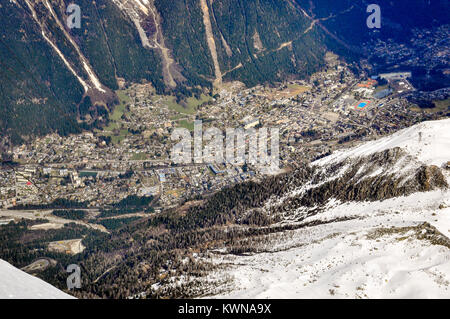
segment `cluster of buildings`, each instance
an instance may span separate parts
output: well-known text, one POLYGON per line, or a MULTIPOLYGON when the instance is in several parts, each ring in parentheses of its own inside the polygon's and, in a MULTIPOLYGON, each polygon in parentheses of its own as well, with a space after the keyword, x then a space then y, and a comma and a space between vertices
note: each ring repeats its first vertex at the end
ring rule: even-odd
POLYGON ((12 154, 17 165, 0 170, 0 204, 3 208, 23 204, 36 204, 49 203, 58 197, 86 203, 91 207, 101 207, 118 201, 130 195, 152 196, 158 199, 159 209, 167 208, 218 190, 226 186, 263 177, 267 172, 247 164, 240 166, 223 163, 185 164, 176 165, 171 162, 170 154, 175 142, 171 140, 171 134, 176 127, 190 128, 195 119, 202 119, 204 130, 212 126, 225 132, 226 128, 242 128, 277 127, 280 133, 280 170, 305 163, 338 149, 347 143, 354 143, 392 132, 412 124, 422 116, 432 116, 417 113, 411 110, 407 101, 400 94, 401 82, 408 86, 407 75, 379 75, 389 81, 388 87, 380 89, 376 80, 365 75, 357 77, 351 72, 346 64, 333 55, 328 54, 326 69, 302 81, 292 81, 276 86, 257 86, 249 89, 239 82, 225 83, 213 97, 197 103, 192 99, 190 105, 178 104, 174 97, 159 96, 147 84, 134 84, 122 91, 127 97, 123 104, 123 112, 113 119, 108 127, 102 130, 63 137, 53 134, 35 139, 28 143, 15 147, 12 154), (388 88, 388 94, 377 94, 388 88))
POLYGON ((367 53, 372 57, 371 62, 376 68, 381 58, 382 65, 389 66, 393 69, 419 69, 432 70, 436 68, 450 68, 450 40, 448 36, 450 33, 450 25, 446 24, 438 27, 434 27, 427 29, 413 29, 411 39, 402 43, 391 40, 383 41, 378 39, 377 42, 366 46, 367 53))

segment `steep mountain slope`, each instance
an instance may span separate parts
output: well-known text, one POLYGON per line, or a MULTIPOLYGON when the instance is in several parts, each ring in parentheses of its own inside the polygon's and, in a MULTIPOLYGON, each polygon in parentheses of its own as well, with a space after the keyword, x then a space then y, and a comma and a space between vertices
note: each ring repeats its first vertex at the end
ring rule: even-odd
MULTIPOLYGON (((369 217, 362 213, 368 208, 363 206, 354 207, 358 218, 351 221, 328 224, 295 231, 286 232, 283 236, 273 236, 263 252, 241 256, 227 255, 215 258, 215 263, 231 265, 220 273, 215 273, 209 276, 208 280, 226 280, 227 284, 209 292, 217 297, 228 298, 449 298, 450 272, 449 220, 447 216, 450 210, 439 210, 432 206, 419 212, 405 209, 399 214, 396 210, 403 202, 397 202, 391 211, 383 212, 375 210, 376 217, 369 217), (424 220, 434 221, 431 223, 423 223, 424 220), (440 233, 439 228, 445 230, 440 233)), ((348 207, 339 207, 341 214, 348 207)))
POLYGON ((16 268, 4 261, 0 259, 0 299, 72 299, 75 298, 61 291, 47 283, 16 268))
POLYGON ((313 163, 322 166, 334 162, 342 161, 346 158, 354 158, 371 155, 377 153, 396 148, 401 148, 407 154, 428 165, 435 165, 440 167, 450 159, 450 119, 443 120, 428 122, 424 122, 398 132, 390 136, 366 143, 353 149, 339 152, 313 163))
MULTIPOLYGON (((300 165, 285 173, 227 187, 213 194, 187 202, 181 207, 170 208, 107 233, 90 233, 83 240, 84 254, 56 260, 62 264, 77 263, 84 268, 82 288, 74 293, 79 297, 125 298, 134 297, 174 298, 207 296, 292 297, 316 296, 357 297, 441 297, 448 293, 450 212, 449 135, 450 119, 417 124, 380 140, 365 143, 352 149, 335 153, 310 165, 300 165)), ((40 274, 60 288, 65 288, 67 275, 63 269, 56 267, 40 274)), ((8 226, 10 233, 4 232, 4 236, 27 229, 18 224, 8 226)), ((12 248, 10 258, 17 253, 12 248)), ((18 232, 18 240, 24 236, 18 232)))
POLYGON ((350 150, 342 151, 313 163, 314 171, 309 182, 288 188, 284 195, 270 198, 259 210, 279 219, 278 226, 298 225, 290 230, 247 239, 247 244, 241 242, 242 246, 252 247, 245 255, 219 254, 213 259, 216 264, 229 264, 229 273, 226 277, 223 270, 211 274, 207 280, 214 282, 227 282, 209 291, 213 295, 235 298, 286 298, 290 297, 309 298, 426 298, 431 297, 448 298, 450 286, 450 191, 448 187, 450 180, 449 162, 450 158, 450 119, 439 121, 425 122, 376 141, 366 143, 350 150))
POLYGON ((294 179, 288 181, 286 192, 274 196, 265 204, 265 208, 274 213, 289 216, 290 219, 301 219, 310 214, 317 214, 329 200, 334 199, 342 201, 376 201, 401 196, 405 196, 417 192, 429 191, 448 187, 447 173, 445 168, 450 157, 450 137, 449 133, 450 119, 422 123, 400 131, 391 136, 367 143, 353 149, 338 152, 313 163, 308 183, 294 179))
POLYGON ((331 50, 352 61, 361 54, 361 44, 373 37, 398 35, 400 39, 413 27, 445 22, 449 2, 416 0, 405 5, 382 0, 383 18, 386 22, 380 32, 367 29, 365 25, 367 3, 363 1, 343 1, 315 0, 311 1, 237 0, 138 0, 128 1, 120 0, 76 1, 81 9, 81 28, 69 29, 66 24, 68 0, 12 0, 0 2, 0 15, 4 25, 0 33, 0 111, 1 135, 11 135, 14 143, 31 135, 41 135, 54 130, 65 135, 98 124, 95 119, 104 120, 105 111, 114 104, 115 96, 113 92, 124 82, 148 81, 160 92, 175 92, 186 94, 195 87, 200 86, 209 88, 224 81, 239 80, 250 86, 260 83, 308 76, 322 66, 325 52, 331 50), (408 11, 409 5, 416 10, 408 11))
POLYGON ((165 87, 160 76, 160 63, 156 53, 141 46, 137 30, 118 7, 110 1, 78 1, 82 14, 82 29, 69 29, 66 24, 67 17, 65 10, 70 1, 46 1, 16 0, 1 2, 0 15, 5 23, 0 35, 0 60, 2 64, 0 72, 0 107, 1 135, 10 134, 14 143, 30 135, 40 135, 54 131, 64 134, 76 132, 95 124, 94 120, 104 118, 106 108, 112 108, 116 96, 111 90, 117 89, 119 80, 134 81, 148 80, 160 91, 165 87), (82 119, 85 123, 77 122, 82 119))

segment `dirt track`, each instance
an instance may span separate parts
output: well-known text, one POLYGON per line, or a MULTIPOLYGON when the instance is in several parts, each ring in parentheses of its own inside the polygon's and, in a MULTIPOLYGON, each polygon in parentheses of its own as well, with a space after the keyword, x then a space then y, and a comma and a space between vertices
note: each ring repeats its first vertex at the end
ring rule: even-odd
POLYGON ((213 35, 211 22, 210 18, 209 9, 206 0, 200 0, 200 2, 203 14, 203 20, 205 28, 207 39, 207 43, 213 60, 215 72, 215 84, 219 86, 222 82, 222 74, 220 68, 215 41, 213 35))

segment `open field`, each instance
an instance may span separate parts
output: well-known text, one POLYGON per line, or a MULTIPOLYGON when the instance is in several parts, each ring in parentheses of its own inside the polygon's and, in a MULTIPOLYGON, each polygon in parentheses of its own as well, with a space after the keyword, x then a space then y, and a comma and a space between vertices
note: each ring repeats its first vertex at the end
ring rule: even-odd
POLYGON ((82 244, 82 239, 74 239, 72 240, 67 240, 51 242, 49 244, 48 249, 52 251, 69 254, 75 255, 76 254, 83 252, 85 248, 82 244))
POLYGON ((432 102, 436 105, 435 106, 434 108, 421 108, 416 105, 414 105, 411 109, 417 112, 419 112, 423 111, 430 114, 430 113, 445 112, 449 110, 450 106, 450 99, 445 99, 447 100, 437 100, 432 102))
POLYGON ((36 229, 55 229, 64 227, 64 225, 70 223, 74 223, 93 229, 108 233, 108 232, 102 225, 89 223, 79 220, 70 220, 58 217, 52 215, 52 210, 32 210, 28 211, 24 210, 0 210, 0 217, 12 218, 17 221, 21 219, 27 219, 31 220, 42 219, 46 219, 49 221, 48 223, 32 226, 31 230, 36 229), (34 226, 40 226, 40 228, 34 226))
POLYGON ((162 98, 166 101, 165 102, 169 109, 178 113, 188 115, 195 115, 197 111, 197 108, 204 103, 209 102, 212 98, 209 96, 202 94, 200 98, 201 99, 198 99, 194 97, 189 97, 186 101, 185 105, 181 105, 177 103, 175 97, 171 96, 165 96, 162 98))
POLYGON ((164 97, 166 101, 166 105, 168 106, 169 110, 175 111, 175 112, 188 115, 194 115, 196 112, 196 108, 191 105, 191 106, 188 105, 185 107, 177 103, 175 97, 164 97))
POLYGON ((60 223, 43 223, 45 224, 40 224, 34 225, 29 228, 32 230, 45 230, 56 229, 60 229, 64 227, 64 224, 60 223))
POLYGON ((434 101, 432 102, 436 105, 436 109, 444 111, 448 110, 448 109, 450 106, 450 97, 449 99, 443 100, 434 101))
POLYGON ((196 97, 191 97, 187 99, 188 106, 196 109, 201 105, 212 100, 213 99, 209 96, 202 94, 200 97, 200 99, 194 98, 196 97))
POLYGON ((120 91, 116 91, 117 95, 119 98, 120 103, 115 108, 113 112, 110 116, 110 119, 114 121, 119 121, 121 117, 124 113, 126 106, 126 104, 130 102, 130 98, 128 97, 124 91, 118 90, 120 91))
POLYGON ((146 160, 148 157, 148 155, 144 153, 133 153, 131 160, 146 160))
POLYGON ((286 89, 282 90, 283 91, 278 91, 273 94, 271 94, 268 96, 272 99, 290 98, 306 92, 310 90, 310 87, 305 86, 297 84, 289 84, 286 89))
POLYGON ((115 144, 120 143, 129 133, 127 129, 123 129, 120 121, 123 115, 126 111, 126 105, 130 102, 130 98, 123 90, 119 90, 115 92, 119 98, 120 104, 116 105, 113 112, 109 116, 110 121, 108 125, 104 129, 101 134, 105 136, 111 136, 111 141, 115 144))
POLYGON ((121 129, 117 135, 115 135, 111 136, 111 141, 115 144, 117 144, 121 142, 126 138, 129 133, 130 132, 126 129, 121 129))
POLYGON ((194 131, 194 123, 192 121, 184 120, 180 120, 178 123, 178 127, 180 127, 188 129, 190 131, 194 131))

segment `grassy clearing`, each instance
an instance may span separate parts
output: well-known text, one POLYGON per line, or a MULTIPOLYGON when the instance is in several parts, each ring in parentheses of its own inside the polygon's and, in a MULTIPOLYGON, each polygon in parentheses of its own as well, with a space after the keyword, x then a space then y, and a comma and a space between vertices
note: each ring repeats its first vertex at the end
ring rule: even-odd
POLYGON ((130 98, 126 95, 125 91, 119 90, 116 93, 119 99, 120 103, 115 107, 113 112, 110 116, 111 121, 119 121, 124 113, 125 112, 126 104, 130 102, 130 98))
POLYGON ((110 135, 114 129, 120 129, 120 124, 116 122, 110 121, 108 125, 108 126, 105 127, 104 130, 105 135, 110 135))
POLYGON ((175 115, 170 117, 171 120, 176 121, 182 119, 186 119, 187 117, 186 115, 182 114, 177 114, 175 115))
POLYGON ((193 130, 194 132, 194 122, 186 120, 180 120, 178 123, 178 127, 185 128, 192 132, 193 130))
POLYGON ((436 105, 435 106, 434 108, 420 108, 419 106, 415 105, 411 108, 414 111, 419 112, 423 111, 427 113, 431 113, 444 112, 448 111, 450 107, 450 99, 445 99, 447 100, 436 100, 432 102, 436 105))
POLYGON ((166 103, 169 109, 178 113, 188 115, 195 115, 199 106, 205 102, 209 102, 212 98, 209 96, 202 94, 199 100, 194 97, 191 97, 187 99, 185 105, 181 105, 177 103, 175 97, 171 96, 169 96, 165 97, 166 101, 166 103))
POLYGON ((169 109, 178 113, 188 115, 195 115, 196 111, 196 108, 194 107, 190 107, 189 105, 185 106, 183 106, 179 104, 177 104, 174 97, 171 97, 171 98, 167 105, 168 105, 169 109))
POLYGON ((436 105, 436 109, 444 111, 448 110, 448 109, 450 106, 450 97, 449 99, 443 100, 437 100, 432 102, 436 105))
POLYGON ((310 89, 309 87, 300 85, 298 84, 289 84, 288 87, 289 89, 301 91, 301 93, 304 92, 311 90, 310 89))
POLYGON ((202 94, 199 100, 194 97, 191 97, 187 99, 188 107, 197 109, 198 107, 204 103, 211 101, 212 99, 211 97, 206 95, 202 94))
POLYGON ((130 132, 126 129, 121 129, 119 132, 119 134, 113 135, 111 136, 111 140, 114 144, 118 144, 122 142, 127 136, 129 133, 130 132))
POLYGON ((131 160, 146 160, 147 158, 147 154, 143 153, 133 153, 131 160))
POLYGON ((130 97, 125 93, 127 92, 119 89, 116 93, 119 99, 119 104, 115 106, 114 110, 109 116, 110 121, 108 125, 104 129, 101 134, 105 136, 111 136, 112 143, 117 144, 124 140, 129 133, 127 129, 123 129, 120 121, 122 116, 126 111, 126 105, 131 101, 130 97), (114 133, 115 130, 117 132, 118 129, 118 133, 114 133))
POLYGON ((287 88, 280 92, 275 95, 275 98, 279 98, 281 97, 288 98, 293 97, 308 91, 310 90, 310 88, 306 86, 304 86, 297 84, 289 84, 288 83, 287 88))

